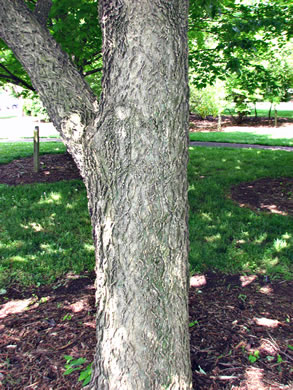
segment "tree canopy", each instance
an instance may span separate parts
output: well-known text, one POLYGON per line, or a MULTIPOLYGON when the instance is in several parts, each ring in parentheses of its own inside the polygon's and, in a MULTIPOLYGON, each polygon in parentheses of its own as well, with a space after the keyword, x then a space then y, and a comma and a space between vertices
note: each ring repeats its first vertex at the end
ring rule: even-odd
MULTIPOLYGON (((217 78, 224 79, 228 74, 237 76, 245 85, 245 79, 253 83, 267 83, 271 76, 270 69, 259 62, 275 58, 285 46, 286 42, 293 37, 293 5, 289 2, 280 0, 272 2, 245 0, 240 1, 232 0, 224 0, 220 2, 213 0, 191 0, 189 14, 189 33, 190 67, 193 72, 192 82, 200 88, 213 83, 217 78), (260 76, 255 78, 256 73, 260 76)), ((67 52, 79 71, 86 79, 97 95, 100 90, 100 83, 102 68, 102 34, 100 28, 97 24, 98 14, 97 0, 52 0, 52 6, 46 23, 51 34, 61 46, 63 50, 67 52)), ((30 90, 34 90, 26 73, 9 48, 0 39, 0 84, 12 83, 30 90)), ((32 10, 36 7, 37 0, 24 0, 32 10)))
MULTIPOLYGON (((53 0, 49 15, 46 19, 46 25, 55 40, 60 44, 62 49, 69 54, 72 61, 76 66, 78 70, 87 80, 97 94, 100 89, 100 82, 102 67, 102 35, 100 27, 98 23, 98 13, 97 0, 53 0)), ((28 90, 34 90, 29 78, 21 65, 12 52, 2 40, 0 40, 0 84, 4 85, 7 83, 18 85, 28 90)), ((36 9, 37 0, 26 0, 25 3, 32 9, 36 9)))

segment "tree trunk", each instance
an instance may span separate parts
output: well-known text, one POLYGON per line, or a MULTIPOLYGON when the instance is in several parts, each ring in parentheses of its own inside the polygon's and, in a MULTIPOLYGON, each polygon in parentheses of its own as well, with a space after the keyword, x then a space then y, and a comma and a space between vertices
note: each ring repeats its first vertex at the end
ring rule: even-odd
POLYGON ((139 6, 133 1, 127 1, 118 13, 113 13, 108 1, 103 1, 100 11, 104 34, 104 70, 103 93, 101 104, 102 110, 97 133, 93 135, 87 155, 88 167, 87 187, 96 247, 97 293, 97 346, 92 381, 89 389, 129 390, 172 389, 190 389, 190 371, 188 323, 187 209, 187 180, 188 104, 186 23, 187 5, 185 1, 164 2, 142 1, 139 6))
MULTIPOLYGON (((94 102, 86 88, 84 103, 82 94, 70 100, 73 90, 70 84, 71 76, 75 74, 74 87, 81 93, 82 82, 66 59, 61 80, 63 99, 50 99, 58 86, 56 80, 46 80, 33 75, 31 62, 27 61, 34 86, 40 93, 46 106, 55 119, 70 150, 80 162, 87 190, 96 250, 97 345, 91 382, 88 388, 92 390, 182 390, 191 389, 188 323, 188 235, 187 218, 188 214, 187 195, 188 128, 187 31, 188 0, 100 0, 100 17, 104 38, 104 67, 103 90, 98 113, 93 122, 94 102), (79 130, 74 131, 77 121, 79 130)), ((26 23, 44 34, 38 22, 29 11, 25 11, 26 23)), ((59 48, 55 57, 53 51, 41 64, 43 74, 47 63, 58 64, 59 48)), ((38 34, 39 45, 51 48, 52 43, 38 34)), ((11 8, 6 0, 0 0, 0 10, 11 8)), ((12 4, 23 14, 19 0, 11 0, 12 4)), ((0 16, 0 34, 8 39, 1 27, 6 21, 0 16)), ((17 48, 18 57, 22 62, 22 48, 17 48)), ((50 77, 51 64, 46 72, 50 77)))

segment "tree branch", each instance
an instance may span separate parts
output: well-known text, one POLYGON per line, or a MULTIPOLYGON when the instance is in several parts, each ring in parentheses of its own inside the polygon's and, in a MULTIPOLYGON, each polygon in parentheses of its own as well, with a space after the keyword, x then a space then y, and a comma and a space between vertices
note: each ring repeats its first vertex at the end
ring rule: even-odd
POLYGON ((24 80, 15 75, 9 71, 7 67, 0 63, 0 67, 8 74, 6 75, 0 74, 0 78, 4 78, 13 83, 24 87, 34 92, 35 92, 35 89, 29 84, 24 80))
POLYGON ((89 61, 84 60, 82 63, 82 67, 83 66, 91 65, 93 62, 97 61, 102 58, 102 54, 99 52, 97 53, 96 53, 91 56, 91 60, 89 61))
POLYGON ((103 70, 103 68, 101 67, 96 69, 95 69, 85 72, 83 72, 84 77, 85 76, 88 76, 92 74, 94 74, 103 70))
POLYGON ((12 50, 27 72, 34 88, 38 93, 55 126, 59 130, 63 140, 74 157, 81 170, 83 165, 83 143, 88 127, 93 125, 97 109, 97 99, 66 53, 64 53, 45 27, 41 25, 36 17, 21 0, 0 0, 0 36, 12 50))

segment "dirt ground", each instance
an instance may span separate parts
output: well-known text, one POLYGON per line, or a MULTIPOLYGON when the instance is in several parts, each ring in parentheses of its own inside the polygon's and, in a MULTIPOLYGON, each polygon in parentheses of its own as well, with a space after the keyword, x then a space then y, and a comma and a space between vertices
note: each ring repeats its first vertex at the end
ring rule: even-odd
MULTIPOLYGON (((215 390, 219 389, 250 390, 266 390, 293 389, 293 281, 277 280, 270 280, 265 276, 226 275, 211 272, 204 275, 194 275, 191 279, 191 285, 189 295, 191 355, 194 390, 215 390)), ((70 274, 49 286, 25 289, 19 286, 12 286, 5 291, 0 291, 0 389, 7 390, 60 390, 81 389, 81 383, 77 381, 79 370, 64 377, 65 355, 87 359, 85 366, 91 362, 95 347, 95 319, 94 274, 88 273, 77 276, 70 274)), ((279 179, 263 179, 250 183, 243 183, 237 187, 232 188, 230 196, 242 207, 293 215, 292 195, 293 191, 293 178, 281 178, 279 179)), ((41 156, 41 171, 37 174, 32 173, 32 159, 24 159, 0 166, 0 183, 19 185, 28 183, 64 180, 79 178, 79 174, 70 156, 66 154, 41 156)))

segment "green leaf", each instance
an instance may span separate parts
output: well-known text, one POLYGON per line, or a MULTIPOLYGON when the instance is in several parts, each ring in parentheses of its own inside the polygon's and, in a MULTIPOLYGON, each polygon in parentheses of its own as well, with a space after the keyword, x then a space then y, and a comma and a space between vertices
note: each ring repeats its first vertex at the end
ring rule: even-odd
POLYGON ((64 355, 64 359, 68 362, 69 362, 75 358, 69 355, 64 355))
POLYGON ((70 365, 73 366, 81 365, 85 363, 86 361, 86 359, 84 358, 80 358, 78 359, 77 359, 73 361, 70 362, 70 365))
POLYGON ((79 367, 71 367, 67 368, 65 372, 64 371, 63 375, 68 375, 75 371, 79 370, 81 368, 79 367))
POLYGON ((279 355, 277 357, 277 363, 282 363, 283 361, 282 357, 279 355))
POLYGON ((89 376, 91 376, 91 363, 85 370, 81 372, 78 380, 81 381, 85 379, 89 376))
POLYGON ((194 321, 189 323, 189 326, 190 328, 197 324, 199 324, 197 320, 194 321))
POLYGON ((250 354, 248 358, 251 363, 255 363, 257 359, 255 356, 251 355, 250 354))
POLYGON ((91 375, 87 377, 84 381, 82 385, 83 385, 83 387, 87 385, 90 381, 91 379, 91 375))

